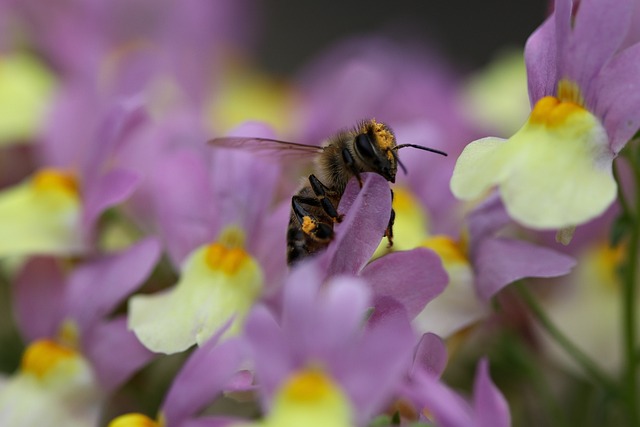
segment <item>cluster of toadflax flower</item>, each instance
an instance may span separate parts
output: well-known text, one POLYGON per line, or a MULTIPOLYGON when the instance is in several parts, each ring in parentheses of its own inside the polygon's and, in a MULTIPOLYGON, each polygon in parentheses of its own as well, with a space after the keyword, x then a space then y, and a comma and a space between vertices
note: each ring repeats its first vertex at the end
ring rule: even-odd
MULTIPOLYGON (((555 10, 530 37, 525 48, 520 93, 476 90, 438 55, 377 35, 344 40, 320 55, 291 82, 276 82, 243 63, 256 37, 246 11, 255 6, 251 0, 144 0, 0 1, 0 108, 7 119, 0 118, 0 279, 10 291, 10 312, 21 343, 0 351, 21 361, 0 379, 0 426, 229 426, 318 427, 415 425, 499 427, 511 425, 510 405, 490 377, 491 333, 523 319, 508 285, 534 277, 571 291, 574 302, 590 289, 612 281, 625 249, 603 243, 619 210, 615 200, 633 178, 614 176, 613 161, 640 129, 640 0, 555 0, 555 10), (286 262, 286 235, 292 201, 305 165, 284 163, 248 152, 207 146, 211 136, 240 135, 318 144, 331 134, 369 116, 393 126, 398 143, 424 144, 450 153, 448 158, 406 152, 399 154, 408 173, 397 177, 393 199, 385 178, 370 172, 350 181, 340 201, 334 238, 324 251, 289 268, 286 262), (465 345, 475 348, 471 398, 447 384, 447 364, 465 345), (520 115, 497 108, 500 96, 519 100, 520 115), (393 247, 383 240, 392 207, 396 211, 393 247), (473 138, 518 127, 517 119, 526 123, 509 138, 473 138), (584 269, 596 266, 601 273, 585 275, 584 269)), ((600 329, 582 333, 585 313, 564 304, 551 290, 539 297, 548 299, 549 317, 556 317, 590 357, 609 360, 613 371, 623 363, 619 354, 599 356, 598 351, 621 347, 610 335, 618 320, 609 310, 601 312, 600 329)), ((610 288, 591 300, 609 308, 610 288)), ((536 342, 539 351, 554 357, 557 348, 536 342)), ((472 84, 489 87, 488 78, 472 84)))

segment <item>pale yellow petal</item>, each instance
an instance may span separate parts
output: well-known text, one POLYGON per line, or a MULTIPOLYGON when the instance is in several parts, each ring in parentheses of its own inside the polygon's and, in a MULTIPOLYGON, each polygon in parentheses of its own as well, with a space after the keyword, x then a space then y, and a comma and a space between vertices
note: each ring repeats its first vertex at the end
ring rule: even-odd
POLYGON ((263 422, 258 425, 265 427, 297 427, 301 426, 312 427, 353 427, 351 406, 349 400, 336 382, 319 370, 307 369, 292 374, 281 386, 275 397, 272 409, 263 422))
POLYGON ((505 164, 503 158, 500 154, 507 140, 492 137, 489 137, 474 141, 467 145, 457 160, 450 183, 451 190, 456 197, 460 199, 471 200, 479 197, 504 178, 504 172, 505 164))
POLYGON ((602 213, 615 200, 617 188, 611 169, 613 155, 607 152, 606 133, 596 122, 591 122, 593 128, 588 132, 549 132, 543 127, 526 127, 509 140, 508 145, 500 154, 500 161, 510 165, 508 177, 501 182, 500 191, 506 207, 510 215, 519 222, 532 228, 547 229, 563 228, 586 222, 602 213))
POLYGON ((24 54, 15 54, 8 56, 0 57, 0 145, 7 143, 24 142, 40 130, 45 114, 50 102, 54 81, 53 74, 34 58, 24 54))
POLYGON ((218 264, 222 269, 212 269, 206 258, 207 247, 201 247, 193 253, 186 263, 180 281, 171 289, 151 295, 139 295, 131 298, 129 304, 129 325, 143 345, 152 351, 169 354, 183 351, 195 344, 200 345, 208 339, 234 315, 234 323, 226 333, 226 337, 237 333, 245 316, 260 293, 263 278, 259 265, 252 258, 242 261, 240 267, 236 266, 237 260, 233 260, 233 275, 224 270, 230 266, 225 260, 218 264))
POLYGON ((82 355, 72 350, 60 350, 53 342, 38 341, 30 345, 26 350, 20 370, 5 381, 0 391, 0 425, 26 427, 47 425, 77 427, 94 425, 98 422, 99 410, 103 397, 90 365, 82 355))
POLYGON ((80 224, 80 202, 78 198, 66 191, 59 191, 55 189, 38 190, 28 181, 0 192, 0 257, 14 255, 47 254, 65 255, 80 252, 84 247, 82 240, 80 224))

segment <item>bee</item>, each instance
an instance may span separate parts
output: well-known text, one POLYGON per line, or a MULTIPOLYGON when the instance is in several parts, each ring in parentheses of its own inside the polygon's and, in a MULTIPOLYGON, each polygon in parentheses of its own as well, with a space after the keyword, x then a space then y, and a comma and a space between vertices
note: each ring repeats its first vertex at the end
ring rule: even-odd
MULTIPOLYGON (((414 144, 397 144, 395 135, 389 126, 374 119, 360 121, 354 128, 340 131, 330 138, 321 146, 303 144, 264 138, 238 137, 217 138, 208 142, 212 145, 219 147, 248 149, 255 153, 283 158, 295 158, 314 157, 315 163, 314 173, 310 175, 300 190, 292 197, 290 218, 287 234, 287 262, 290 266, 325 249, 334 237, 333 224, 341 222, 342 216, 338 213, 337 208, 349 180, 354 176, 362 188, 361 174, 367 172, 377 173, 391 183, 395 182, 398 165, 406 174, 406 169, 398 157, 398 150, 407 146, 446 156, 446 152, 414 144)), ((389 221, 383 237, 387 238, 390 247, 393 243, 393 226, 396 213, 391 209, 389 221)))

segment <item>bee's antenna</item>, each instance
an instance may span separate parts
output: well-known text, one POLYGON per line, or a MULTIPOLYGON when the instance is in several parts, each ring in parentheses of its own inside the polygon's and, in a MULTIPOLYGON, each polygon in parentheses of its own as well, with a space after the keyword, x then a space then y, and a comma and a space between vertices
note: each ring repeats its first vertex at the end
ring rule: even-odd
POLYGON ((394 147, 393 150, 397 150, 401 148, 410 147, 420 149, 422 150, 431 152, 445 156, 447 156, 447 153, 436 149, 431 148, 413 144, 402 144, 394 147))
POLYGON ((396 160, 398 164, 401 168, 403 172, 406 176, 407 173, 407 169, 406 168, 400 160, 400 159, 396 157, 396 160))

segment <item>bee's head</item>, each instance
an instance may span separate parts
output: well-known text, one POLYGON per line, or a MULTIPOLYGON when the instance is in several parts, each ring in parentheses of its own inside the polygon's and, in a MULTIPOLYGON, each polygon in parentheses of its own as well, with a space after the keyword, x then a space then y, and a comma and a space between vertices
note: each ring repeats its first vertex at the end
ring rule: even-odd
POLYGON ((363 165, 363 171, 375 172, 379 174, 389 181, 393 183, 397 174, 398 159, 395 151, 396 143, 395 136, 389 127, 374 120, 370 120, 363 123, 359 128, 354 141, 354 148, 359 159, 363 165))
POLYGON ((446 152, 414 144, 407 144, 397 145, 395 136, 393 132, 386 124, 370 120, 361 124, 356 135, 354 143, 355 150, 359 158, 364 165, 363 170, 378 173, 390 182, 394 184, 398 166, 399 165, 406 174, 406 169, 399 158, 397 152, 400 148, 411 147, 447 156, 446 152))

